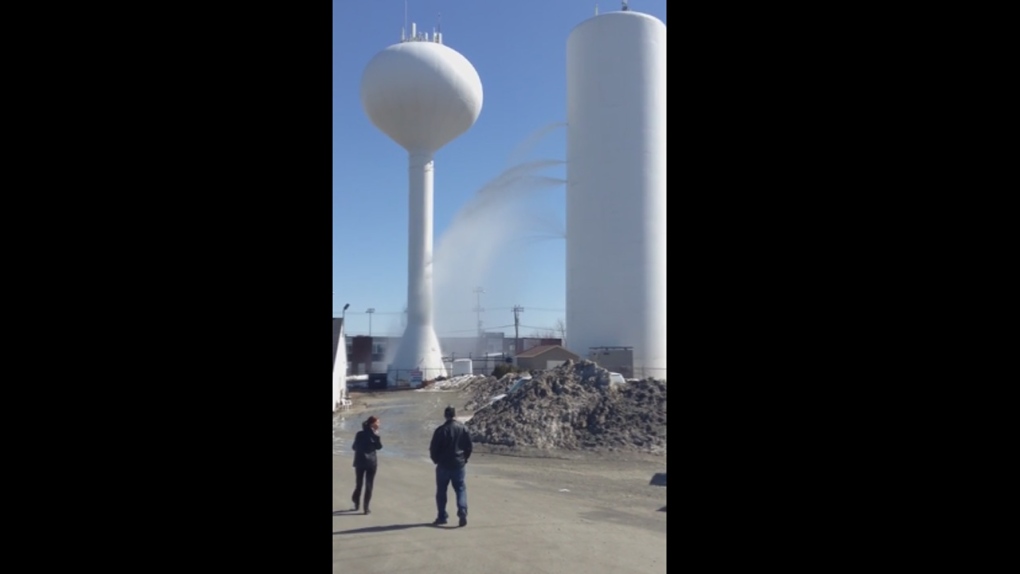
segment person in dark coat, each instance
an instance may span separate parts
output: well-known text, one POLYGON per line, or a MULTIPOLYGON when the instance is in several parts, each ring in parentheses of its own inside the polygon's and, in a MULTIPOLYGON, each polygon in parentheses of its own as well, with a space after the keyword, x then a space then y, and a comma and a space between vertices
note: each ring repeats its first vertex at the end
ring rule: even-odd
POLYGON ((356 472, 356 487, 352 496, 355 511, 359 509, 363 485, 364 491, 363 508, 366 515, 371 513, 369 507, 372 496, 374 480, 377 469, 377 462, 376 451, 383 449, 378 433, 379 425, 379 419, 371 415, 362 425, 363 429, 356 434, 352 448, 355 452, 353 466, 356 472))
POLYGON ((457 512, 460 527, 466 526, 467 520, 466 465, 472 453, 472 441, 468 430, 463 424, 455 420, 455 408, 448 406, 444 413, 447 422, 435 429, 430 446, 430 458, 436 465, 436 499, 438 516, 433 525, 447 524, 448 516, 446 509, 448 488, 451 483, 456 494, 457 512))

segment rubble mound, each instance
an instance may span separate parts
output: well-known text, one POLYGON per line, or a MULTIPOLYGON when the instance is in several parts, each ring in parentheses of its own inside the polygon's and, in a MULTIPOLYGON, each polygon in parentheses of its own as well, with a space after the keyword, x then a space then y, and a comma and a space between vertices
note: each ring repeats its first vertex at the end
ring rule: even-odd
POLYGON ((511 385, 523 375, 516 373, 508 373, 502 377, 498 378, 491 376, 475 380, 467 389, 467 395, 465 405, 466 411, 475 411, 489 405, 493 397, 507 393, 511 385))
MULTIPOLYGON (((666 454, 666 381, 649 379, 619 384, 611 383, 609 371, 590 361, 566 362, 555 369, 536 372, 511 393, 487 407, 479 407, 467 424, 473 440, 478 443, 515 448, 585 450, 624 450, 666 454)), ((493 386, 491 395, 508 392, 499 384, 511 384, 520 378, 519 373, 501 378, 493 386)))

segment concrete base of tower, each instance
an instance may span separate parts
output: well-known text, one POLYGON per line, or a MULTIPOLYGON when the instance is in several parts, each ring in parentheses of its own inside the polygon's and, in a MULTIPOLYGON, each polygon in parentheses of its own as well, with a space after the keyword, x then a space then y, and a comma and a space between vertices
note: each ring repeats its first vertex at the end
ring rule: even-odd
POLYGON ((391 387, 402 381, 413 387, 420 386, 421 382, 448 376, 443 360, 438 338, 435 333, 434 328, 430 325, 412 325, 407 326, 398 347, 393 360, 388 367, 388 380, 391 387))

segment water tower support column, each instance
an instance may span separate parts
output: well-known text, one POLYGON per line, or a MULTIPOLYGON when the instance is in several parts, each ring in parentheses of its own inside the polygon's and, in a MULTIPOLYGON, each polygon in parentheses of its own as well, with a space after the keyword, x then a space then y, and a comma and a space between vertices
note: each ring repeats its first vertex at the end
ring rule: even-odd
POLYGON ((410 153, 409 160, 408 294, 408 324, 415 324, 433 326, 434 317, 432 308, 433 294, 432 272, 433 232, 433 158, 431 153, 410 153))
MULTIPOLYGON (((394 360, 399 369, 416 368, 422 371, 423 380, 430 380, 440 376, 447 376, 437 336, 434 329, 433 292, 433 154, 428 152, 410 152, 409 157, 408 293, 407 324, 394 360)), ((408 377, 408 372, 393 373, 397 377, 408 377)))

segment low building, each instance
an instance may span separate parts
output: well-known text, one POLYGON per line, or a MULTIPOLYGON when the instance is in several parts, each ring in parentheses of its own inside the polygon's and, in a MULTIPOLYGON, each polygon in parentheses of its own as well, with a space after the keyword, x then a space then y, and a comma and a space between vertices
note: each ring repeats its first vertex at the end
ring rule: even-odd
POLYGON ((591 347, 589 351, 588 359, 596 363, 601 367, 613 372, 619 373, 626 378, 632 378, 634 375, 633 362, 633 347, 591 347))
MULTIPOLYGON (((562 345, 562 340, 558 338, 523 337, 519 339, 508 337, 501 332, 485 332, 482 337, 475 336, 461 337, 440 337, 439 341, 444 361, 449 364, 458 359, 464 358, 473 359, 473 370, 475 374, 484 375, 490 374, 497 365, 507 362, 507 358, 516 355, 515 348, 518 343, 524 352, 535 347, 562 345)), ((356 335, 346 337, 346 348, 349 375, 365 375, 373 373, 384 373, 388 371, 388 360, 392 358, 400 344, 401 336, 374 336, 356 335)), ((452 371, 448 365, 448 376, 452 371)))
POLYGON ((539 345, 516 355, 514 359, 517 366, 522 369, 527 370, 542 370, 554 368, 568 361, 577 361, 581 358, 576 354, 558 345, 539 345))
POLYGON ((503 352, 505 337, 502 332, 484 332, 482 336, 458 337, 439 337, 440 347, 443 355, 451 360, 462 358, 480 358, 490 354, 503 352))
POLYGON ((563 345, 562 339, 558 338, 549 338, 523 337, 519 339, 515 339, 512 337, 507 337, 504 341, 504 346, 503 351, 508 355, 513 356, 538 346, 557 345, 563 345))
POLYGON ((351 375, 362 375, 374 373, 387 373, 387 358, 393 355, 400 341, 400 337, 374 336, 354 336, 347 339, 351 365, 351 375))

